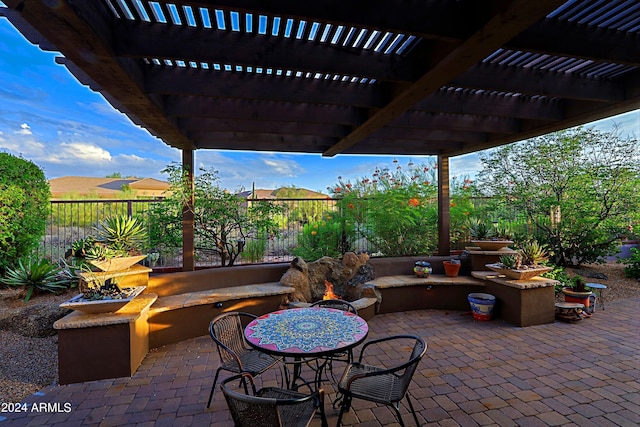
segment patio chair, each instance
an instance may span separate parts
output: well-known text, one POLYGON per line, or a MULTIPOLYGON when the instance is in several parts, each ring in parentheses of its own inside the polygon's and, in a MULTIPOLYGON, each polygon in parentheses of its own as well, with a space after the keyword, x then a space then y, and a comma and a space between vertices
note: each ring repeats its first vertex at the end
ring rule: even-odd
MULTIPOLYGON (((338 299, 328 299, 326 300, 320 300, 311 304, 311 307, 317 307, 332 308, 352 313, 358 315, 357 310, 350 302, 338 299)), ((347 351, 336 353, 330 356, 324 357, 327 363, 328 368, 335 383, 336 379, 333 370, 333 361, 339 361, 349 363, 353 362, 353 353, 352 349, 347 350, 347 351)))
POLYGON ((282 358, 272 356, 250 347, 245 338, 244 334, 243 319, 250 321, 258 317, 252 314, 241 312, 229 312, 217 316, 210 322, 209 331, 211 337, 217 345, 220 362, 216 371, 207 406, 209 408, 212 400, 220 371, 225 370, 236 374, 249 373, 255 377, 277 364, 282 358))
POLYGON ((320 414, 321 422, 323 427, 328 426, 324 409, 324 391, 320 389, 310 394, 305 394, 294 391, 271 387, 266 387, 256 391, 252 375, 245 373, 225 379, 222 383, 221 387, 236 427, 274 427, 279 426, 294 427, 304 427, 308 426, 316 413, 320 414), (231 388, 229 383, 241 380, 250 385, 251 392, 248 391, 248 387, 244 387, 245 394, 241 392, 242 388, 231 388))
POLYGON ((401 426, 405 426, 399 410, 400 402, 405 396, 417 425, 421 426, 407 391, 417 366, 427 350, 427 345, 423 339, 414 335, 398 335, 372 340, 364 344, 358 361, 348 365, 338 385, 338 392, 343 396, 337 423, 340 427, 343 414, 350 409, 352 399, 356 398, 387 405, 393 408, 401 426), (406 345, 407 341, 413 341, 413 348, 407 360, 392 367, 369 365, 362 362, 368 349, 385 349, 380 344, 385 343, 387 348, 396 348, 406 345))

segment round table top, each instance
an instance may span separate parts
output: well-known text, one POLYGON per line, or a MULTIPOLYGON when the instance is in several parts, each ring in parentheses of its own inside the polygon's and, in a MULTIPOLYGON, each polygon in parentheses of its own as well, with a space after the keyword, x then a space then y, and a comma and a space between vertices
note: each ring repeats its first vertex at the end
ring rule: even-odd
POLYGON ((603 284, 593 283, 586 283, 585 286, 595 289, 606 289, 607 287, 607 286, 603 284))
POLYGON ((255 319, 245 327, 245 336, 250 345, 267 352, 280 355, 291 356, 317 356, 341 351, 352 347, 363 341, 368 333, 368 326, 366 321, 355 314, 336 309, 315 307, 281 310, 263 315, 255 319))

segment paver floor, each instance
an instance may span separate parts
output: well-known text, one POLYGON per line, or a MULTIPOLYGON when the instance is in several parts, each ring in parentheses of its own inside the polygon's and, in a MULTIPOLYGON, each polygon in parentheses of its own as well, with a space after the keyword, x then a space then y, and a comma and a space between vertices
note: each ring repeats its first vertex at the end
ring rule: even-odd
MULTIPOLYGON (((369 322, 371 338, 404 333, 418 334, 426 340, 429 347, 414 376, 410 391, 421 424, 427 426, 639 426, 640 419, 640 299, 629 299, 608 303, 605 311, 599 310, 592 317, 573 324, 559 322, 520 329, 499 320, 484 322, 476 321, 467 313, 437 310, 425 310, 379 315, 369 322)), ((49 387, 25 400, 25 413, 0 413, 0 426, 233 426, 222 392, 217 391, 210 410, 206 405, 218 359, 215 347, 208 335, 151 351, 133 377, 49 387)), ((390 408, 366 402, 354 401, 353 408, 343 419, 344 425, 372 426, 398 426, 390 408)), ((325 405, 331 427, 337 422, 337 414, 330 404, 333 393, 331 384, 326 382, 329 398, 325 405)), ((263 385, 272 385, 277 379, 274 371, 263 375, 263 385)), ((405 404, 401 408, 406 425, 414 424, 405 404)), ((390 351, 377 355, 380 359, 388 358, 390 351)), ((321 425, 316 418, 312 425, 321 425)))

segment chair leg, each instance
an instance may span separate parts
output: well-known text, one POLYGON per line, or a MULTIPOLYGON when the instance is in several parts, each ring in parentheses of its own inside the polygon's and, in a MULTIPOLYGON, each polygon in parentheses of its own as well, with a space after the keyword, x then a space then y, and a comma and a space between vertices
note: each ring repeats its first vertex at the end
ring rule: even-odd
POLYGON ((420 426, 420 424, 416 413, 411 401, 410 396, 408 391, 407 390, 406 397, 406 398, 408 402, 415 421, 416 422, 416 426, 420 426))
POLYGON ((343 398, 338 418, 337 422, 336 427, 340 427, 341 425, 341 421, 344 413, 349 410, 351 401, 351 397, 343 394, 343 398))
POLYGON ((207 405, 207 408, 209 408, 214 394, 215 388, 221 368, 218 368, 215 375, 213 384, 211 390, 207 405))
POLYGON ((401 427, 405 427, 402 417, 399 410, 398 406, 391 404, 392 405, 387 405, 392 407, 395 413, 401 427))

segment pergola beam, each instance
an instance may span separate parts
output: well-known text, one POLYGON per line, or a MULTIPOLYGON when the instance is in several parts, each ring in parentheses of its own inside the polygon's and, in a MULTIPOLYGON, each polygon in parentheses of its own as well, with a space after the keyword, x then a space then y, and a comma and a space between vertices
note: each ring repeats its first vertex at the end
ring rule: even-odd
POLYGON ((542 18, 565 1, 561 0, 541 0, 534 2, 528 2, 524 0, 516 0, 511 2, 509 7, 495 16, 480 30, 443 58, 428 72, 394 99, 381 110, 375 113, 363 124, 328 150, 322 154, 326 156, 332 156, 359 142, 400 115, 423 98, 449 83, 452 75, 459 75, 471 67, 526 28, 542 18))

